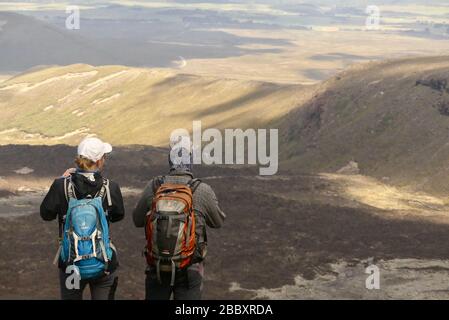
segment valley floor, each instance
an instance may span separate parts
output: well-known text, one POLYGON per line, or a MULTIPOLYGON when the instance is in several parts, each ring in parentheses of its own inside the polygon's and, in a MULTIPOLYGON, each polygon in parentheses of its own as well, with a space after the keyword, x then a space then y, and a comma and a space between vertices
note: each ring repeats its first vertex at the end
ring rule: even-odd
MULTIPOLYGON (((197 174, 214 188, 228 217, 224 229, 209 231, 209 255, 206 268, 205 299, 401 299, 406 298, 449 299, 449 255, 446 245, 449 240, 449 214, 445 201, 430 195, 397 188, 365 176, 328 174, 316 175, 283 173, 272 177, 258 177, 252 169, 197 168, 197 174), (380 290, 366 290, 366 268, 374 263, 380 270, 380 290)), ((41 200, 53 176, 57 176, 67 164, 74 150, 68 147, 0 147, 0 242, 0 298, 54 299, 58 297, 57 270, 51 264, 56 250, 57 224, 42 222, 37 212, 41 200), (56 165, 50 167, 43 162, 45 158, 56 165)), ((131 211, 148 178, 166 169, 163 161, 165 151, 156 149, 135 150, 129 148, 118 151, 110 161, 106 172, 123 186, 127 212, 125 220, 112 226, 112 236, 118 248, 121 265, 117 299, 142 299, 144 295, 144 261, 140 254, 144 244, 143 230, 135 229, 132 223, 131 211), (125 176, 123 167, 134 152, 139 152, 144 160, 130 167, 125 176)))

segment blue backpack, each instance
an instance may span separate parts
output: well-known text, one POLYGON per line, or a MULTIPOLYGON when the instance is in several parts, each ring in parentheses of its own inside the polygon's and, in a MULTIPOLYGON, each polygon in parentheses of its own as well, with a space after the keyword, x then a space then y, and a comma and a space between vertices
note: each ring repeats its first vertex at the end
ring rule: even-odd
POLYGON ((105 196, 107 197, 108 205, 112 206, 109 188, 109 181, 105 180, 102 188, 94 198, 77 199, 74 186, 70 178, 66 178, 64 184, 68 205, 68 210, 63 222, 63 228, 62 241, 60 253, 60 258, 66 266, 75 265, 78 269, 80 274, 81 280, 95 278, 107 273, 108 265, 112 257, 112 245, 110 241, 107 214, 103 208, 103 200, 105 196))

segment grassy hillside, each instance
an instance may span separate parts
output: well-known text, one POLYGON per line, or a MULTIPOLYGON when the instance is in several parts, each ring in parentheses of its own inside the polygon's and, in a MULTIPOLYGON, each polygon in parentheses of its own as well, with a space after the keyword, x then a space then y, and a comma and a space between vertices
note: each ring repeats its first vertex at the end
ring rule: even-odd
POLYGON ((358 163, 361 173, 381 179, 388 183, 400 184, 443 194, 449 191, 447 187, 449 151, 449 57, 429 57, 408 59, 358 65, 332 78, 318 86, 302 86, 206 77, 183 74, 167 69, 144 69, 115 66, 94 67, 87 65, 74 65, 41 69, 11 78, 0 84, 0 144, 75 144, 85 135, 96 134, 117 145, 139 144, 144 145, 167 146, 169 135, 176 128, 191 129, 192 121, 202 119, 203 127, 230 128, 281 128, 281 168, 305 172, 335 172, 352 160, 358 163))
POLYGON ((3 120, 0 124, 0 144, 18 143, 25 144, 56 144, 60 143, 75 144, 83 135, 96 134, 114 144, 134 144, 166 146, 171 131, 177 128, 191 129, 193 120, 201 120, 204 127, 231 128, 263 127, 284 115, 307 98, 308 87, 211 78, 179 74, 173 71, 160 69, 142 69, 117 66, 94 67, 87 65, 73 65, 64 67, 55 67, 24 74, 8 80, 0 84, 0 113, 3 120))
POLYGON ((279 125, 282 129, 283 155, 287 167, 311 171, 334 171, 345 165, 351 160, 358 162, 361 173, 374 176, 385 180, 432 190, 443 193, 449 191, 447 184, 449 176, 449 84, 449 57, 430 57, 359 65, 323 83, 312 99, 305 104, 303 108, 291 112, 279 125))

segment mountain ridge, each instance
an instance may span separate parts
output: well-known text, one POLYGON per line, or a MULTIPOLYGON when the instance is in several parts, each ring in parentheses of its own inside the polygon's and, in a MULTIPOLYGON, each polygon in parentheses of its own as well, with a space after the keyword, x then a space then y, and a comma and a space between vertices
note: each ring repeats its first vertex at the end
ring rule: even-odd
POLYGON ((364 64, 347 70, 324 82, 311 100, 298 109, 292 110, 279 125, 282 129, 283 153, 284 166, 292 168, 299 167, 306 171, 317 172, 334 172, 351 161, 357 162, 362 173, 389 181, 443 193, 448 192, 445 181, 449 178, 448 170, 444 164, 449 158, 449 144, 447 140, 449 132, 449 119, 446 107, 449 105, 449 92, 447 86, 449 67, 449 56, 404 59, 364 64))

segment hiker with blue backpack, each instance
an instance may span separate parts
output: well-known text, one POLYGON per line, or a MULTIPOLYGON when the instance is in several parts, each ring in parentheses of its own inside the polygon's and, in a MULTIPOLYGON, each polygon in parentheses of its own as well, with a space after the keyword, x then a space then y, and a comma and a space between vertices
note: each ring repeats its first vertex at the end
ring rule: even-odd
POLYGON ((63 176, 55 180, 41 205, 40 213, 43 220, 50 221, 58 218, 59 228, 60 246, 54 261, 59 267, 60 289, 62 300, 82 300, 84 288, 89 284, 92 300, 113 300, 118 283, 118 278, 115 272, 118 266, 117 253, 115 248, 110 239, 110 231, 109 224, 124 219, 124 204, 119 185, 105 178, 100 174, 106 162, 106 157, 112 150, 112 146, 96 138, 86 138, 78 145, 78 155, 75 161, 77 168, 68 170, 63 176))
POLYGON ((209 185, 194 177, 192 171, 192 152, 184 148, 172 148, 169 157, 170 172, 165 176, 160 176, 153 178, 145 189, 133 213, 133 219, 136 227, 144 227, 146 238, 145 255, 147 263, 145 286, 145 296, 147 300, 169 300, 173 294, 173 300, 200 300, 202 295, 204 272, 204 264, 207 248, 207 241, 206 226, 213 228, 220 228, 226 216, 220 208, 215 193, 209 185), (177 155, 173 160, 171 155, 177 155))

